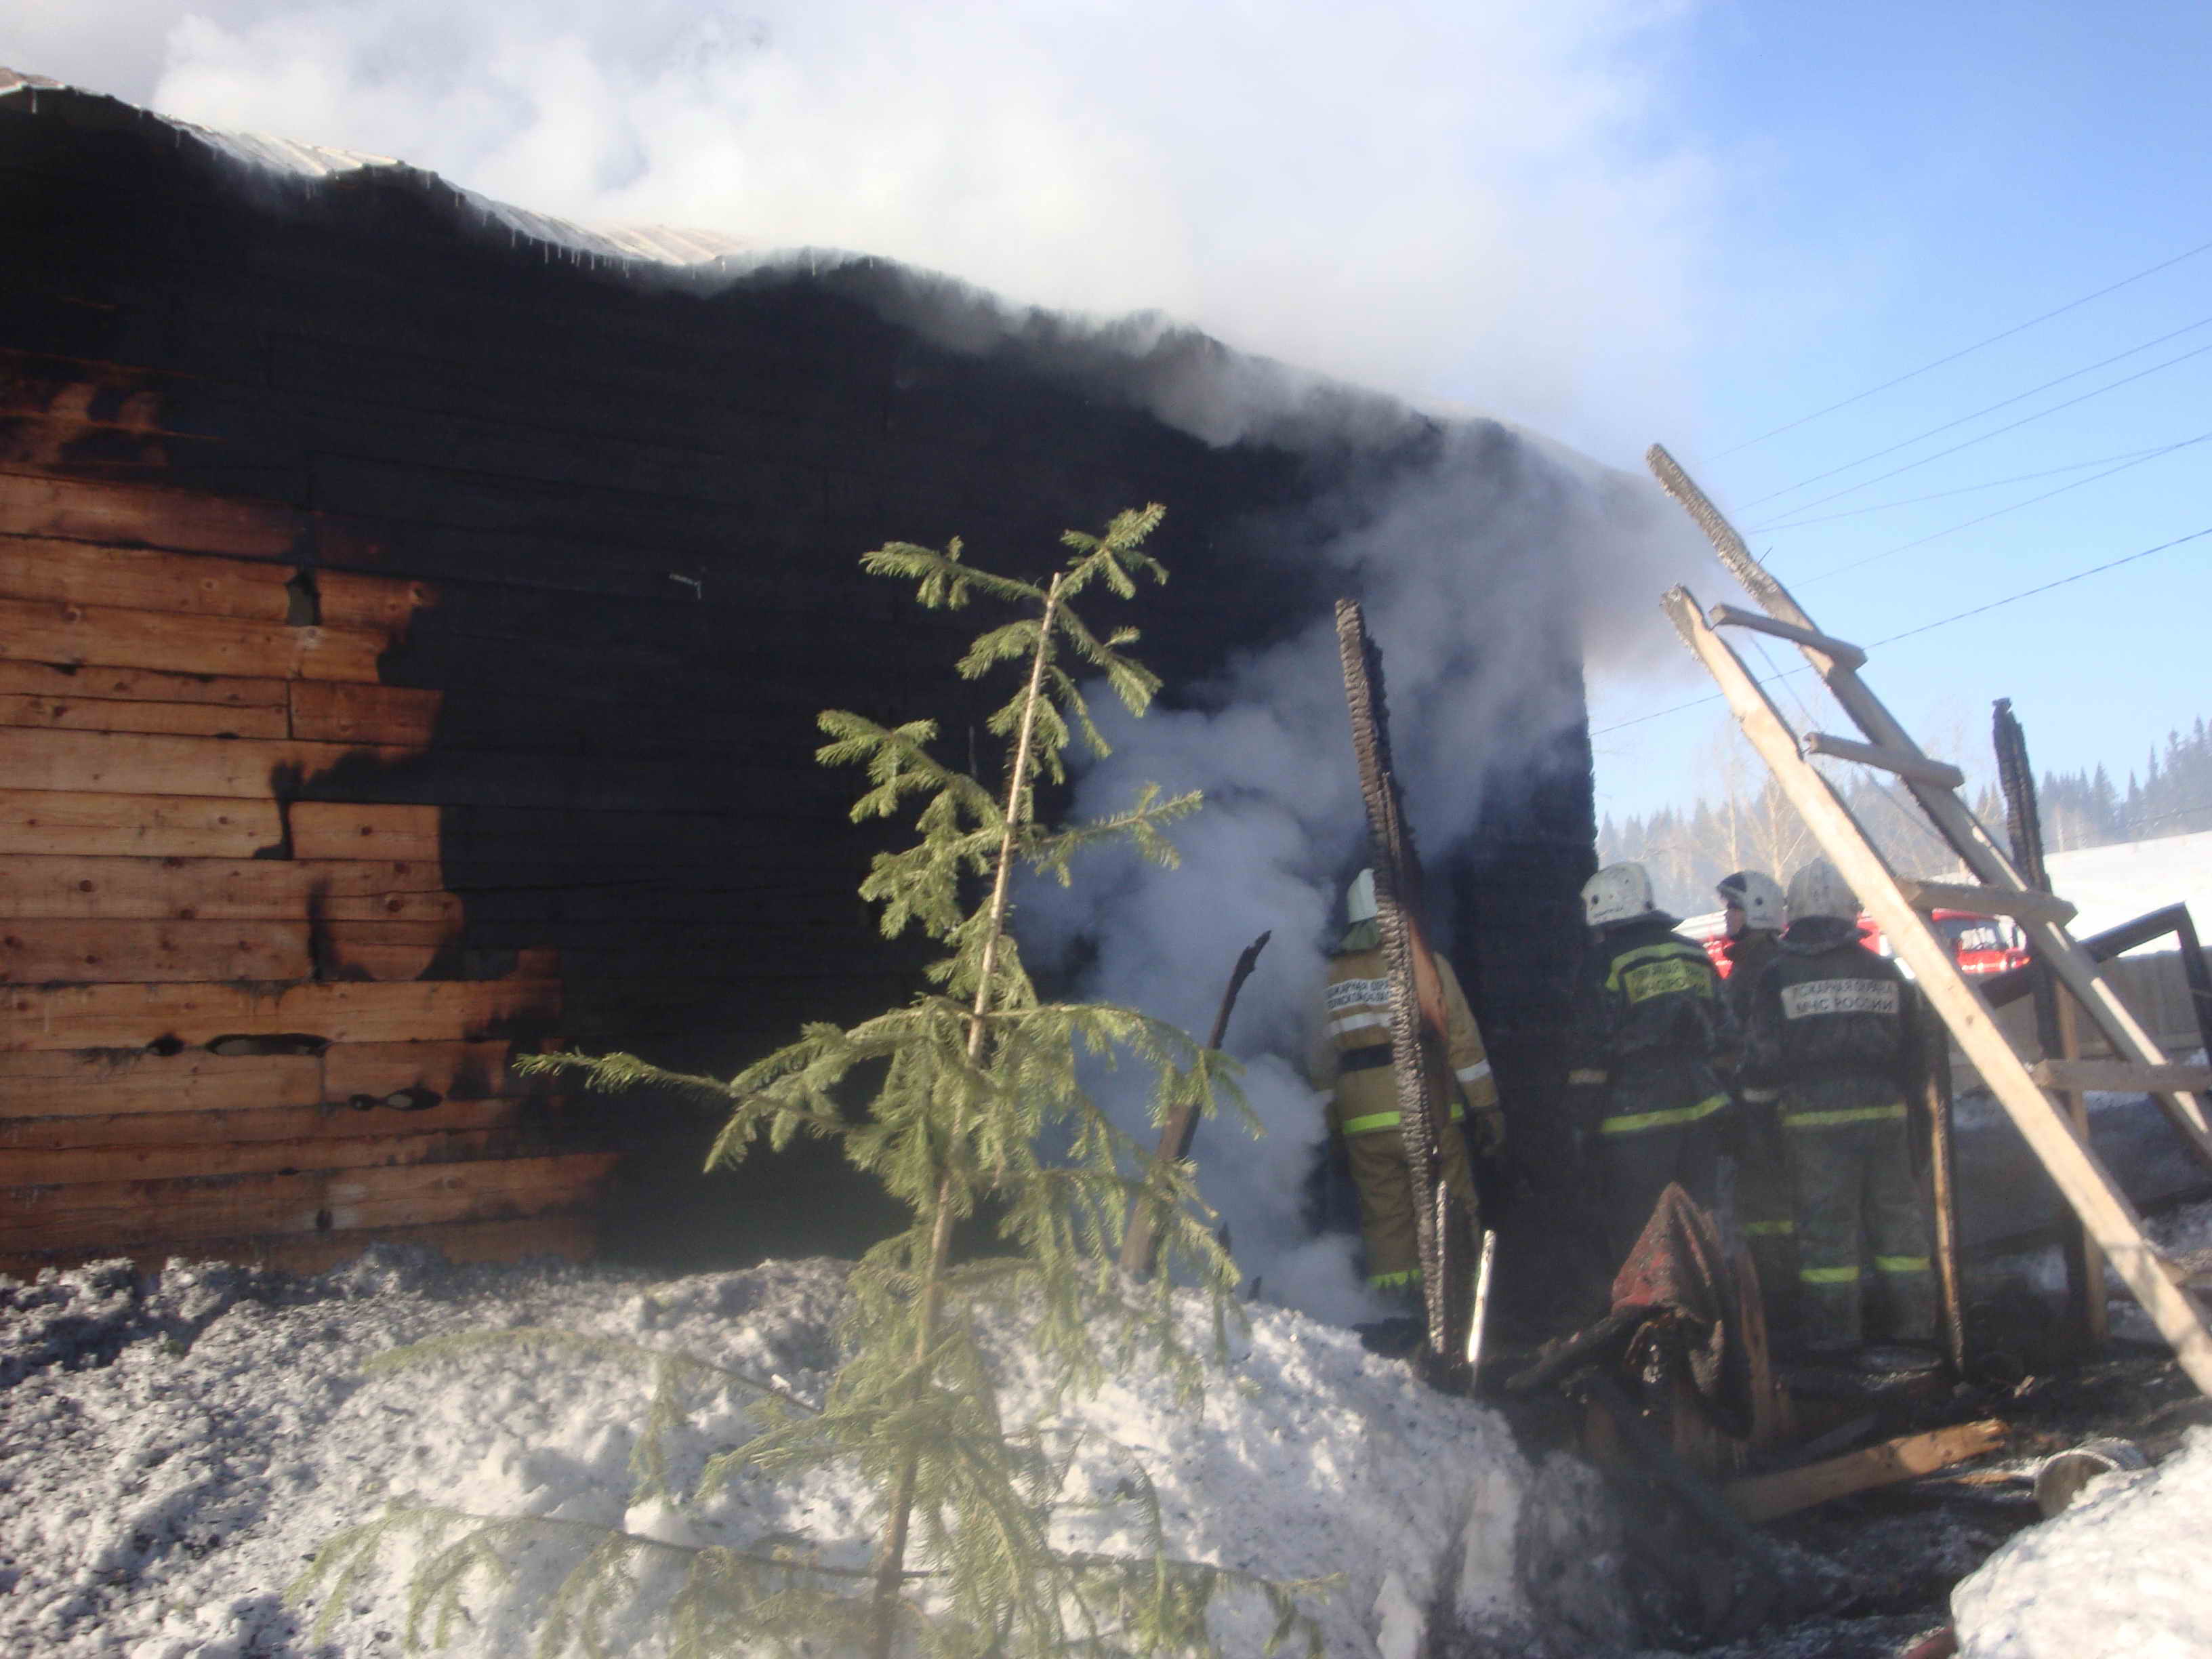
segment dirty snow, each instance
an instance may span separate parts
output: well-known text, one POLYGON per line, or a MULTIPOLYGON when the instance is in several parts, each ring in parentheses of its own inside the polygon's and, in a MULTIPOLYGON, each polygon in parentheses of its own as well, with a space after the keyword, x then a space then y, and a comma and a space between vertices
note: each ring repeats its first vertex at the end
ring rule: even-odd
POLYGON ((1954 1589, 1951 1604, 1963 1659, 2196 1659, 2212 1652, 2212 1598, 2204 1551, 2212 1532, 2212 1429, 2191 1430, 2181 1449, 2157 1468, 2100 1475, 2058 1517, 2017 1534, 1954 1589))
MULTIPOLYGON (((633 1504, 629 1465, 651 1382, 624 1361, 509 1347, 364 1375, 364 1363, 395 1346, 445 1334, 541 1325, 693 1354, 817 1398, 832 1364, 841 1268, 818 1261, 664 1280, 569 1266, 453 1268, 428 1254, 385 1247, 334 1273, 304 1281, 228 1267, 174 1263, 155 1281, 114 1262, 22 1285, 0 1279, 0 1653, 203 1659, 310 1654, 397 1655, 406 1634, 400 1546, 353 1593, 322 1650, 283 1593, 319 1543, 405 1494, 475 1511, 621 1525, 672 1541, 735 1544, 770 1532, 799 1531, 824 1543, 823 1559, 860 1565, 868 1554, 867 1494, 855 1480, 824 1474, 787 1483, 739 1480, 707 1504, 633 1504)), ((1261 1305, 1197 1415, 1180 1411, 1158 1378, 1127 1374, 1062 1416, 1120 1441, 1157 1483, 1171 1551, 1278 1578, 1342 1574, 1344 1583, 1316 1612, 1332 1656, 1420 1652, 1431 1609, 1455 1604, 1459 1621, 1504 1632, 1527 1621, 1511 1566, 1528 1466, 1494 1413, 1434 1393, 1342 1331, 1261 1305)), ((558 1576, 541 1554, 505 1589, 484 1588, 453 1652, 520 1655, 530 1632, 506 1612, 558 1576)), ((736 1395, 706 1391, 670 1445, 678 1477, 747 1431, 736 1395)), ((1041 1410, 1039 1381, 1011 1338, 1004 1347, 1006 1397, 1020 1410, 1041 1410)), ((1267 1629, 1257 1601, 1223 1611, 1229 1651, 1258 1653, 1267 1629)), ((613 1626, 613 1650, 641 1657, 665 1651, 658 1634, 633 1615, 613 1626)), ((1126 1471, 1102 1449, 1079 1462, 1077 1482, 1108 1491, 1126 1471)), ((1109 1549, 1134 1542, 1111 1531, 1069 1538, 1109 1549)))

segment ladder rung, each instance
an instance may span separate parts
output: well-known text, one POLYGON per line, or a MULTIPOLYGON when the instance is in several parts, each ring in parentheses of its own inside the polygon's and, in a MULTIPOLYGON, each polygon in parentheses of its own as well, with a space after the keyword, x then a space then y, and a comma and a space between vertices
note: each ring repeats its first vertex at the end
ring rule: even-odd
POLYGON ((1865 651, 1857 646, 1810 629, 1725 604, 1713 605, 1710 617, 1713 627, 1739 627, 1763 633, 1818 651, 1830 658, 1838 667, 1855 671, 1867 661, 1865 651))
POLYGON ((1923 757, 1907 755, 1888 748, 1820 732, 1809 732, 1803 737, 1801 746, 1808 755, 1821 755, 1880 768, 1910 780, 1954 790, 1962 789, 1965 781, 1962 771, 1950 764, 1923 757))
POLYGON ((2076 907, 2062 897, 2034 890, 2007 889, 1899 878, 1897 884, 1908 902, 1918 910, 1954 909, 1978 915, 2010 916, 2023 921, 2063 926, 2076 915, 2076 907))
POLYGON ((2030 1064, 2029 1073, 2043 1087, 2072 1091, 2154 1093, 2176 1092, 2212 1092, 2212 1067, 2179 1065, 2148 1066, 2118 1060, 2045 1060, 2030 1064))

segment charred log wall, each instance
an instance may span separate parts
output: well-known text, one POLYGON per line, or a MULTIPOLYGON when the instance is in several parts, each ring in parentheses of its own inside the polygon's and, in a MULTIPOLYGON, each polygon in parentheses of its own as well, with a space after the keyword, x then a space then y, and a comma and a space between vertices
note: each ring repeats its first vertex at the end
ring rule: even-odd
MULTIPOLYGON (((321 1230, 324 1253, 383 1225, 508 1224, 584 1206, 606 1150, 629 1154, 600 1204, 610 1250, 673 1262, 851 1246, 873 1220, 821 1154, 705 1182, 690 1175, 712 1125, 674 1102, 532 1102, 504 1074, 504 1044, 552 1038, 726 1073, 811 1018, 849 1016, 902 993, 914 963, 884 949, 852 891, 878 842, 846 821, 851 781, 812 767, 814 711, 835 704, 902 719, 948 708, 948 641, 857 569, 857 554, 887 540, 965 541, 982 559, 1036 569, 1058 557, 1057 533, 1149 500, 1165 502, 1174 607, 1146 625, 1147 655, 1174 688, 1324 610, 1329 599, 1280 528, 1331 487, 1344 456, 1247 443, 1216 448, 1016 351, 941 349, 831 282, 788 271, 708 288, 660 272, 601 269, 512 237, 433 179, 395 167, 303 182, 250 173, 122 105, 53 93, 0 106, 0 604, 21 609, 0 735, 18 763, 0 786, 10 991, 0 1060, 79 1091, 65 1114, 13 1107, 0 1128, 6 1182, 43 1194, 100 1175, 107 1210, 228 1217, 153 1231, 155 1244, 321 1230), (373 1164, 568 1158, 566 1198, 348 1209, 330 1196, 345 1158, 373 1164), (155 939, 255 863, 289 872, 252 915, 266 961, 213 939, 181 953, 155 939), (231 1027, 337 1039, 283 1087, 257 1094, 204 1045, 231 1027), (130 1070, 173 1151, 151 1163, 109 1067, 155 1046, 130 1070), (212 675, 260 714, 190 723, 212 675), (290 1145, 294 1163, 187 1154, 257 1139, 290 1145), (413 1089, 438 1099, 404 1123, 347 1102, 404 1100, 413 1089), (123 927, 95 966, 69 954, 101 926, 123 927), (331 999, 383 1010, 348 1026, 331 999)), ((1513 1100, 1549 1082, 1591 831, 1586 756, 1569 755, 1499 807, 1460 879, 1459 952, 1513 1100)))

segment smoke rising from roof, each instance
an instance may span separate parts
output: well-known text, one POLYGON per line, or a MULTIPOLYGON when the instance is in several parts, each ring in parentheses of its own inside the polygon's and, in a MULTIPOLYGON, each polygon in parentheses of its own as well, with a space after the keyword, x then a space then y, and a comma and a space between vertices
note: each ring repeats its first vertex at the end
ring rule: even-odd
POLYGON ((882 0, 771 0, 740 9, 647 0, 74 0, 0 21, 0 60, 191 119, 404 159, 476 191, 586 222, 657 222, 720 230, 771 245, 848 248, 954 274, 1024 302, 1091 313, 1163 311, 1243 348, 1406 395, 1419 404, 1468 403, 1626 459, 1654 431, 1681 429, 1673 386, 1686 342, 1686 301, 1709 204, 1705 163, 1651 137, 1668 52, 1689 8, 1644 0, 1516 0, 1364 8, 1024 1, 986 9, 898 6, 882 0))
MULTIPOLYGON (((1341 931, 1340 887, 1366 848, 1333 621, 1322 617, 1285 643, 1235 664, 1183 706, 1110 721, 1114 755, 1090 767, 1077 785, 1076 816, 1102 816, 1127 804, 1143 781, 1206 793, 1205 810, 1176 832, 1182 867, 1166 872, 1129 858, 1065 890, 1036 882, 1022 893, 1015 923, 1032 962, 1080 963, 1083 994, 1139 1006, 1203 1033, 1239 950, 1264 930, 1274 936, 1239 1003, 1226 1046, 1249 1063, 1244 1087, 1267 1133, 1255 1146, 1233 1121, 1205 1127, 1195 1151, 1203 1194, 1230 1224, 1238 1261, 1270 1298, 1338 1322, 1379 1314, 1353 1273, 1348 1240, 1310 1238, 1302 1188, 1324 1129, 1323 1104, 1304 1073, 1319 1021, 1326 953, 1341 931)), ((1437 889, 1446 861, 1477 832, 1492 788, 1517 793, 1531 773, 1581 766, 1582 653, 1616 654, 1633 617, 1699 555, 1695 530, 1652 487, 1484 421, 1444 427, 1419 468, 1322 508, 1347 526, 1322 550, 1336 591, 1359 599, 1384 655, 1394 751, 1418 842, 1437 889)), ((1099 1081, 1125 1127, 1148 1135, 1135 1079, 1099 1081)), ((1448 913, 1431 892, 1432 921, 1448 913)))

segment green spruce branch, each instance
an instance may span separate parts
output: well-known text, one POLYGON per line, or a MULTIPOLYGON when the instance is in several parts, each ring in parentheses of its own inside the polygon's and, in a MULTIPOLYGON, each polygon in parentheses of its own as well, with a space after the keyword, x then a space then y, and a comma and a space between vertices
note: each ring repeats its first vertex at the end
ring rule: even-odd
MULTIPOLYGON (((908 1650, 941 1659, 1004 1659, 1064 1654, 1218 1654, 1208 1612, 1224 1591, 1262 1596, 1275 1619, 1270 1648, 1300 1633, 1316 1653, 1319 1632, 1299 1604, 1325 1584, 1274 1582, 1166 1555, 1157 1492, 1136 1466, 1102 1504, 1066 1495, 1082 1437, 1005 1420, 987 1313, 1028 1335, 1047 1382, 1048 1413, 1134 1363, 1154 1365, 1184 1406, 1200 1401, 1209 1366, 1224 1352, 1238 1274, 1214 1237, 1189 1164, 1160 1160, 1107 1119, 1084 1085, 1089 1065, 1135 1064, 1153 1078, 1153 1120, 1227 1101, 1251 1123, 1231 1062, 1174 1027, 1129 1008, 1042 1000, 1006 927, 1019 870, 1067 884, 1078 854, 1112 841, 1171 866, 1167 828, 1200 802, 1148 787, 1124 811, 1082 824, 1041 822, 1036 790, 1064 781, 1070 744, 1107 752, 1084 688, 1101 681, 1131 714, 1143 714, 1159 683, 1128 651, 1133 629, 1096 630, 1078 610, 1100 592, 1125 601, 1166 574, 1141 546, 1162 516, 1158 507, 1119 514, 1101 537, 1067 533, 1064 564, 1041 585, 975 568, 957 540, 943 551, 896 543, 864 556, 867 571, 909 582, 923 608, 957 609, 981 599, 1016 613, 978 635, 956 666, 969 679, 1012 668, 1019 683, 986 724, 1006 747, 1003 780, 994 787, 933 756, 933 721, 887 725, 845 710, 823 713, 819 762, 863 771, 854 822, 912 815, 912 844, 876 855, 860 890, 891 939, 915 929, 940 949, 922 994, 853 1027, 808 1024, 795 1041, 725 1081, 672 1073, 625 1054, 526 1056, 521 1070, 569 1073, 596 1091, 665 1088, 720 1099, 730 1113, 706 1160, 712 1169, 804 1137, 830 1139, 908 1211, 909 1225, 865 1253, 849 1273, 839 1365, 819 1403, 716 1368, 688 1368, 659 1351, 573 1338, 577 1354, 627 1357, 653 1370, 656 1389, 633 1469, 641 1495, 665 1489, 665 1437, 676 1427, 688 1390, 715 1382, 744 1386, 759 1431, 706 1461, 695 1496, 708 1496, 737 1475, 790 1478, 835 1466, 858 1471, 880 1497, 871 1565, 828 1567, 793 1540, 695 1552, 602 1528, 556 1595, 540 1633, 541 1652, 598 1649, 638 1553, 682 1553, 684 1583, 668 1607, 680 1655, 731 1654, 824 1637, 882 1659, 908 1650), (1128 1509, 1143 1552, 1126 1558, 1071 1551, 1053 1542, 1066 1516, 1128 1509), (1160 1218, 1163 1270, 1146 1283, 1121 1275, 1114 1261, 1133 1197, 1160 1218), (1004 1253, 956 1262, 955 1228, 988 1208, 1004 1253), (1211 1352, 1186 1338, 1176 1283, 1201 1291, 1211 1313, 1211 1352)), ((413 1505, 332 1540, 301 1580, 301 1595, 326 1583, 325 1618, 396 1528, 462 1535, 425 1555, 411 1576, 410 1639, 428 1617, 442 1637, 471 1583, 539 1522, 508 1522, 413 1505)), ((419 1362, 460 1351, 451 1340, 399 1358, 419 1362)), ((554 1339, 517 1331, 495 1339, 516 1346, 554 1339)))

